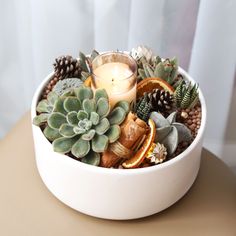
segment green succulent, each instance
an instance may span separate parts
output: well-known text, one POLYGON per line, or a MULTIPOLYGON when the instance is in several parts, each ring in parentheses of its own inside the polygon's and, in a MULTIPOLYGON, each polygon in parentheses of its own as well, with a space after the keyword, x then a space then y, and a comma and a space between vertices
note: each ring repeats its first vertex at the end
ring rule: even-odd
POLYGON ((199 101, 198 86, 197 84, 192 85, 189 81, 188 85, 183 79, 180 84, 177 87, 174 94, 174 97, 177 108, 187 109, 188 108, 190 109, 194 107, 197 103, 199 101))
POLYGON ((77 88, 81 86, 82 84, 83 86, 83 81, 81 79, 77 78, 65 78, 67 79, 59 80, 53 88, 52 91, 53 91, 59 95, 60 96, 67 92, 71 91, 73 88, 77 88))
POLYGON ((188 142, 192 140, 192 137, 191 132, 184 124, 176 122, 176 116, 177 112, 172 113, 166 118, 159 113, 157 112, 152 112, 150 116, 150 117, 155 123, 157 128, 156 131, 156 139, 155 141, 160 143, 164 145, 167 149, 167 153, 170 157, 175 151, 177 147, 180 142, 186 141, 188 142))
POLYGON ((39 126, 43 124, 44 123, 46 123, 49 116, 53 111, 54 107, 55 104, 59 97, 57 93, 52 91, 48 94, 47 99, 42 99, 38 104, 36 108, 36 111, 41 114, 37 115, 39 116, 34 117, 33 122, 33 124, 39 126))
POLYGON ((81 51, 79 54, 79 61, 82 69, 81 74, 81 80, 84 81, 91 75, 91 67, 90 69, 93 60, 100 54, 95 50, 94 49, 89 57, 86 57, 81 51))
POLYGON ((120 137, 120 129, 119 125, 123 122, 129 110, 129 103, 125 101, 122 101, 117 104, 114 109, 110 111, 110 106, 107 93, 104 89, 97 89, 95 95, 90 87, 80 86, 58 98, 54 104, 53 110, 47 119, 47 125, 44 131, 44 134, 52 143, 54 151, 61 153, 67 153, 71 152, 76 158, 81 158, 81 161, 87 163, 95 165, 99 165, 100 159, 99 153, 105 152, 109 144, 114 142, 120 137))
POLYGON ((173 85, 175 83, 175 79, 177 74, 178 68, 178 63, 176 58, 170 59, 165 59, 163 62, 159 56, 156 56, 155 58, 154 56, 151 62, 146 61, 145 58, 141 58, 140 61, 141 62, 138 62, 139 67, 138 72, 138 76, 142 78, 140 79, 144 79, 150 77, 157 77, 162 79, 169 83, 171 85, 173 85))
POLYGON ((147 122, 149 118, 150 114, 152 110, 152 106, 148 99, 148 95, 146 92, 143 97, 138 101, 135 107, 134 111, 140 119, 141 119, 147 122))

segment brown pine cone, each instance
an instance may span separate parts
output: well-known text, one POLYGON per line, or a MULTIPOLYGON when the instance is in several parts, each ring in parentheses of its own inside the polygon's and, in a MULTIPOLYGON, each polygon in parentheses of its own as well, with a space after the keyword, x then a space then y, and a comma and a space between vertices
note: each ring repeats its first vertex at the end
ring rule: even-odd
POLYGON ((53 64, 54 68, 54 74, 49 82, 46 86, 43 92, 42 97, 42 98, 46 99, 49 92, 51 92, 54 86, 58 81, 66 78, 77 77, 79 78, 82 70, 78 60, 72 57, 72 56, 66 55, 68 56, 61 56, 55 59, 55 63, 53 64))
POLYGON ((154 111, 165 112, 168 110, 170 110, 172 107, 173 101, 173 97, 169 92, 169 91, 162 90, 158 89, 154 89, 153 91, 147 94, 148 98, 148 102, 150 102, 154 111))
POLYGON ((54 68, 55 74, 58 78, 58 80, 66 78, 75 77, 79 77, 81 73, 81 68, 78 60, 72 57, 73 56, 66 55, 68 56, 62 56, 55 59, 54 68))

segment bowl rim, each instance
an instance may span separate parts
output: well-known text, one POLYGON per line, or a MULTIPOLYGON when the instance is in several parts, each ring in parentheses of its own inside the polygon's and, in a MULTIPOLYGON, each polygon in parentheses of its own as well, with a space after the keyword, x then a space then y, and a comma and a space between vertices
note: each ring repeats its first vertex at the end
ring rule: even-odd
MULTIPOLYGON (((199 98, 201 105, 202 111, 201 124, 197 135, 193 141, 187 149, 172 159, 160 164, 144 168, 124 169, 108 168, 90 165, 73 159, 74 158, 69 158, 65 155, 60 153, 56 153, 66 162, 71 165, 76 165, 81 168, 85 169, 91 172, 107 174, 128 175, 132 175, 148 173, 154 172, 163 169, 167 168, 175 164, 183 159, 183 158, 188 156, 196 147, 203 137, 206 125, 207 110, 206 105, 205 99, 201 90, 199 86, 199 98)), ((38 130, 46 140, 46 141, 51 144, 46 138, 40 128, 35 126, 32 122, 34 117, 36 116, 36 107, 39 100, 41 94, 47 83, 50 79, 53 76, 54 72, 52 72, 46 76, 37 88, 33 96, 31 107, 31 124, 34 130, 38 130)), ((196 82, 185 70, 178 66, 178 72, 182 74, 185 78, 191 82, 196 82)))

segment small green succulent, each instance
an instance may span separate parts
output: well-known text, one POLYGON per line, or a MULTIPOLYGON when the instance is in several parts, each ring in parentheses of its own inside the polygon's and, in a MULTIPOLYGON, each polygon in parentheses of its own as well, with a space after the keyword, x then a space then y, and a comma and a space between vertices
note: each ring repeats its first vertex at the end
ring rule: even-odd
POLYGON ((184 124, 176 122, 176 116, 177 112, 174 112, 170 114, 167 118, 163 117, 160 113, 156 112, 152 112, 150 116, 150 117, 155 123, 157 128, 156 131, 156 139, 155 141, 160 143, 164 145, 167 149, 167 153, 170 157, 175 151, 177 147, 180 142, 186 141, 188 142, 192 140, 192 137, 191 132, 184 124))
POLYGON ((142 64, 143 65, 139 66, 138 73, 139 77, 140 77, 143 79, 150 77, 157 77, 162 79, 169 83, 171 85, 173 85, 175 83, 175 79, 177 74, 178 68, 178 63, 176 58, 170 59, 165 59, 163 62, 160 57, 156 56, 157 57, 154 57, 150 63, 148 62, 144 59, 140 59, 140 60, 142 64))
POLYGON ((148 99, 148 95, 146 92, 143 97, 138 101, 135 107, 134 111, 140 119, 141 119, 147 122, 148 120, 153 107, 152 106, 148 99))
POLYGON ((84 81, 91 75, 91 67, 90 69, 93 60, 100 54, 95 50, 93 50, 90 55, 91 56, 87 57, 81 52, 79 54, 79 61, 82 69, 81 74, 81 80, 84 81))
POLYGON ((41 114, 37 115, 39 116, 34 117, 33 121, 33 125, 34 124, 38 126, 43 125, 41 124, 46 123, 49 116, 53 111, 54 107, 55 104, 59 97, 57 93, 55 92, 50 92, 47 97, 47 99, 42 99, 38 104, 36 108, 36 111, 41 114))
POLYGON ((52 91, 53 91, 59 95, 60 96, 69 91, 70 91, 74 88, 78 88, 79 87, 83 84, 83 81, 81 79, 77 78, 65 78, 67 79, 59 80, 53 88, 52 91))
POLYGON ((75 157, 80 158, 82 162, 94 165, 99 165, 100 159, 99 153, 105 152, 109 144, 114 142, 120 137, 120 129, 119 125, 123 122, 129 110, 129 103, 125 101, 122 101, 117 104, 114 109, 110 111, 110 106, 107 93, 104 89, 98 89, 94 94, 91 88, 85 86, 81 86, 70 91, 59 97, 54 104, 53 110, 47 119, 47 125, 44 131, 44 134, 52 143, 54 151, 61 153, 67 153, 71 152, 75 157))
POLYGON ((188 85, 183 79, 176 89, 174 95, 174 97, 177 109, 178 108, 186 109, 188 108, 190 109, 194 107, 197 103, 199 101, 198 86, 197 84, 192 85, 189 81, 188 85))

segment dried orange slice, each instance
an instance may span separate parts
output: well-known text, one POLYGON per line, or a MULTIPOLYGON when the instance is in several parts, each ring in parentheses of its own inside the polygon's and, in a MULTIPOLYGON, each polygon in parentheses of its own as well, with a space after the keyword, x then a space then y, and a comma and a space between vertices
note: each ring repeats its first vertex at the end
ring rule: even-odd
POLYGON ((149 132, 146 139, 143 144, 141 148, 136 152, 134 156, 122 163, 122 166, 125 168, 135 168, 139 166, 143 161, 145 159, 146 155, 154 141, 156 133, 156 130, 154 121, 151 119, 149 119, 148 122, 148 124, 150 128, 149 132))
POLYGON ((90 87, 91 87, 91 85, 92 77, 90 76, 84 81, 84 85, 90 87))
POLYGON ((139 98, 143 96, 145 92, 150 92, 154 89, 163 89, 170 92, 170 94, 173 94, 174 92, 174 88, 168 83, 164 80, 159 78, 147 78, 138 83, 137 88, 137 98, 139 98))

